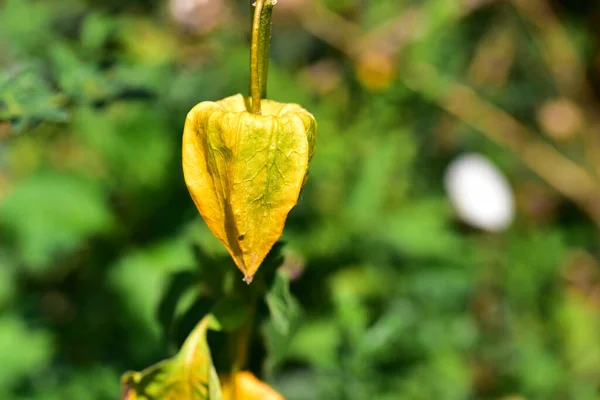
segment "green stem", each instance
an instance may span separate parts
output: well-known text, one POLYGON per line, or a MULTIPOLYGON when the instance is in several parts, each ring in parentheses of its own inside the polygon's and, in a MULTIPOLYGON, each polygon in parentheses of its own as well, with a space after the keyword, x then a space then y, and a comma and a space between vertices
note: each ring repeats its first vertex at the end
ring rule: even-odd
POLYGON ((238 389, 235 384, 235 377, 237 373, 242 371, 246 367, 250 345, 255 326, 254 327, 258 302, 261 296, 266 290, 263 274, 259 274, 257 280, 250 286, 243 284, 239 280, 236 284, 234 291, 246 299, 248 310, 247 318, 243 325, 236 330, 230 337, 230 348, 232 352, 232 362, 230 374, 233 383, 232 388, 233 394, 232 398, 239 398, 236 394, 238 389))
POLYGON ((257 114, 261 114, 261 99, 266 98, 267 77, 268 73, 269 53, 269 49, 271 34, 271 19, 273 7, 277 0, 255 0, 252 30, 252 37, 250 63, 251 75, 251 85, 252 113, 257 114))

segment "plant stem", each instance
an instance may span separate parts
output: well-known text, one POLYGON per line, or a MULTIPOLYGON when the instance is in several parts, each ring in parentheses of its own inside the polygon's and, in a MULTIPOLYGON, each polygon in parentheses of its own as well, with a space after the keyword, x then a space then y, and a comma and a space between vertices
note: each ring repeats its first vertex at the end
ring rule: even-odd
POLYGON ((249 345, 252 333, 256 304, 256 300, 254 295, 248 310, 248 319, 244 325, 238 330, 234 336, 234 352, 235 356, 232 367, 233 376, 234 375, 245 367, 247 361, 249 349, 249 345))
POLYGON ((257 305, 262 293, 266 291, 264 279, 264 274, 259 274, 256 282, 252 286, 243 285, 238 281, 236 284, 235 292, 243 296, 247 302, 248 311, 247 318, 243 325, 234 332, 229 339, 230 343, 229 347, 232 355, 232 363, 230 371, 230 375, 232 392, 232 399, 238 398, 237 394, 238 390, 235 379, 236 374, 242 371, 246 367, 252 336, 254 332, 256 319, 257 305))
POLYGON ((268 73, 269 53, 269 49, 271 34, 271 19, 273 7, 277 0, 255 0, 252 30, 252 37, 250 63, 251 77, 251 85, 252 113, 257 114, 261 114, 261 99, 266 97, 267 77, 268 73))

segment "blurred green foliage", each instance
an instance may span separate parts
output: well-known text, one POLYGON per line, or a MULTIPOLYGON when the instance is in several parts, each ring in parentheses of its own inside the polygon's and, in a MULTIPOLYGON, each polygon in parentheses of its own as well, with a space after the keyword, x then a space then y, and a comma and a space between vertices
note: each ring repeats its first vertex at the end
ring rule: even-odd
MULTIPOLYGON (((434 101, 451 80, 474 85, 490 101, 533 128, 541 103, 560 94, 531 22, 508 2, 470 1, 481 8, 464 10, 458 1, 338 0, 317 1, 324 15, 339 15, 354 23, 366 35, 420 6, 416 37, 391 61, 392 70, 370 71, 385 87, 376 90, 358 73, 360 61, 328 39, 317 17, 302 19, 301 1, 281 0, 276 10, 268 97, 278 101, 299 103, 314 114, 319 124, 317 148, 307 184, 286 225, 283 268, 293 277, 289 292, 283 275, 277 274, 266 302, 261 302, 257 329, 250 343, 249 367, 291 400, 338 399, 549 399, 600 400, 600 282, 598 230, 588 217, 523 166, 518 157, 447 115, 434 101), (485 233, 457 222, 443 189, 443 172, 450 159, 464 151, 478 151, 494 161, 508 177, 519 200, 516 222, 503 233, 485 233), (512 46, 500 54, 512 60, 505 78, 473 81, 473 64, 483 37, 493 28, 510 34, 512 46), (438 69, 441 79, 417 93, 404 83, 423 62, 438 69)), ((205 1, 201 7, 228 7, 211 21, 202 18, 208 11, 194 14, 196 26, 172 16, 175 1, 4 0, 0 10, 0 399, 97 400, 119 398, 121 373, 129 369, 140 369, 172 355, 193 327, 218 299, 214 271, 231 271, 223 279, 242 280, 225 251, 202 222, 186 190, 180 166, 180 144, 185 114, 197 103, 248 91, 248 1, 205 1)), ((566 3, 559 5, 567 32, 591 76, 598 53, 590 15, 600 16, 596 2, 566 3)), ((574 144, 560 144, 562 151, 577 157, 582 149, 574 144)), ((492 64, 482 72, 498 72, 500 64, 492 64)), ((217 367, 224 354, 212 349, 217 367)), ((217 350, 222 337, 208 337, 217 350)))

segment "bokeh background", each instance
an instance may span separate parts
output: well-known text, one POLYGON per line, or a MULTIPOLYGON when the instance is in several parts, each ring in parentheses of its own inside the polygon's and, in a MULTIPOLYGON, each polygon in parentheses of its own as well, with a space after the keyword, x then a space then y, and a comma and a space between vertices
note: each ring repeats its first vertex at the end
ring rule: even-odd
MULTIPOLYGON (((302 104, 319 120, 317 148, 306 187, 285 228, 285 263, 294 274, 291 290, 302 310, 292 336, 284 343, 259 333, 252 342, 250 367, 290 399, 411 399, 600 400, 600 279, 598 226, 600 222, 600 4, 592 0, 280 0, 275 9, 268 98, 302 104)), ((235 268, 199 216, 182 181, 180 144, 185 114, 194 104, 248 91, 249 1, 219 0, 1 0, 0 11, 0 399, 81 400, 119 399, 121 374, 127 369, 140 369, 170 355, 186 334, 184 327, 170 345, 164 336, 165 298, 188 273, 216 268, 213 261, 235 268)), ((191 307, 186 317, 198 321, 201 308, 191 307)))

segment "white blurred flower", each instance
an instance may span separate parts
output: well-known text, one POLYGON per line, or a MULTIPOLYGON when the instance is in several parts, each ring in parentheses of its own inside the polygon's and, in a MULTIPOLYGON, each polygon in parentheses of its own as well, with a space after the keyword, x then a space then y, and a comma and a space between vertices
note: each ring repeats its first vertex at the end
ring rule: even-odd
POLYGON ((446 170, 444 179, 445 187, 451 203, 457 214, 465 223, 489 232, 497 232, 506 229, 512 222, 514 218, 515 208, 514 194, 507 180, 489 160, 481 155, 472 153, 462 155, 453 161, 446 170))
POLYGON ((207 33, 216 27, 220 22, 226 10, 226 3, 222 0, 170 0, 170 10, 174 20, 183 28, 198 33, 207 33))

